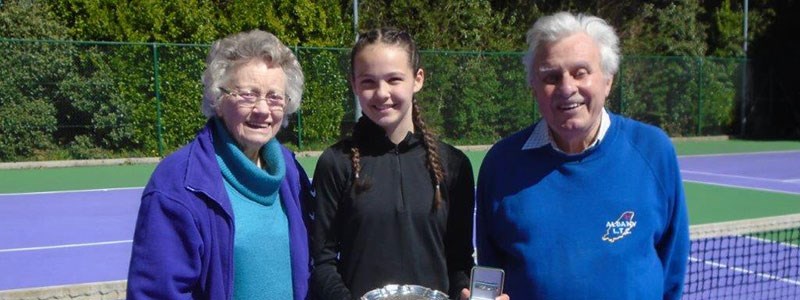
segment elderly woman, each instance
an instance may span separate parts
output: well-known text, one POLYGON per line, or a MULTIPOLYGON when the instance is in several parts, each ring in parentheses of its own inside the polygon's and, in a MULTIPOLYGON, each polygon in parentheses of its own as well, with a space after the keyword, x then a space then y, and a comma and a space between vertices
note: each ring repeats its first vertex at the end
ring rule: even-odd
POLYGON ((311 195, 307 176, 290 151, 283 147, 275 138, 288 115, 298 110, 301 101, 304 79, 300 65, 291 51, 270 33, 255 30, 230 36, 213 43, 207 59, 207 68, 203 76, 204 90, 202 110, 209 120, 193 141, 167 157, 158 165, 143 193, 134 237, 127 292, 127 299, 306 299, 310 269, 307 228, 309 219, 305 206, 311 195))

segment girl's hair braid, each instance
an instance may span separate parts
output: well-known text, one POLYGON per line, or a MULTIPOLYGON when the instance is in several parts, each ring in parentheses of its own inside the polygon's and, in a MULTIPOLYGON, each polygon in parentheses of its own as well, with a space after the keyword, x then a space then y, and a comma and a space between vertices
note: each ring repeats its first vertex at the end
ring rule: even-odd
POLYGON ((361 141, 361 137, 360 130, 357 124, 353 129, 353 145, 351 149, 351 161, 353 169, 354 176, 353 181, 353 187, 356 193, 359 194, 369 189, 371 185, 366 178, 361 178, 360 174, 361 172, 360 156, 360 152, 358 146, 361 141))
POLYGON ((423 136, 424 145, 427 153, 427 164, 428 168, 431 173, 431 178, 434 182, 435 194, 434 210, 440 208, 443 201, 440 185, 444 183, 445 173, 441 165, 438 151, 438 147, 435 136, 431 131, 427 129, 426 125, 421 115, 420 107, 415 97, 412 103, 412 117, 414 125, 420 130, 423 136))

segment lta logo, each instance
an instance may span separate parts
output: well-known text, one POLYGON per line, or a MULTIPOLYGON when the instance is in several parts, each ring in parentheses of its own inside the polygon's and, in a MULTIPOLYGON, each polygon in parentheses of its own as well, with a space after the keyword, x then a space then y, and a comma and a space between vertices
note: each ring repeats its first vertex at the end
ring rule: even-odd
POLYGON ((608 221, 606 224, 606 232, 602 239, 611 243, 612 243, 630 234, 632 230, 636 225, 636 221, 633 220, 634 216, 634 212, 630 211, 626 211, 615 221, 608 221))

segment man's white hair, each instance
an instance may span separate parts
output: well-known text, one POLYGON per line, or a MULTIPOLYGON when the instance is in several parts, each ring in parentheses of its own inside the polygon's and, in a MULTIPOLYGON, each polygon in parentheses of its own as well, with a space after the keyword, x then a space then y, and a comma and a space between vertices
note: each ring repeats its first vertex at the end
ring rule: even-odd
POLYGON ((523 63, 525 67, 527 83, 530 85, 533 81, 535 73, 532 69, 537 52, 544 46, 577 33, 583 32, 590 36, 597 44, 600 50, 601 66, 603 74, 608 78, 616 74, 619 67, 619 40, 613 28, 603 19, 593 16, 581 14, 575 15, 568 12, 560 12, 555 14, 538 19, 527 33, 526 38, 529 46, 527 52, 523 58, 523 63))

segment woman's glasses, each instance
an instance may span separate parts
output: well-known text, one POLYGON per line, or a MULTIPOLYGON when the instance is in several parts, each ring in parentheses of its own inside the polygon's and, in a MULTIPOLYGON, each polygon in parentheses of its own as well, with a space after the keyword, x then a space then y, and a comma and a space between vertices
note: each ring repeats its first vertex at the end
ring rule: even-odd
POLYGON ((251 109, 261 100, 265 100, 271 112, 272 111, 282 111, 285 106, 287 101, 289 98, 287 95, 274 92, 269 92, 264 95, 250 91, 232 91, 224 88, 219 89, 225 94, 238 98, 237 104, 241 107, 251 109))

